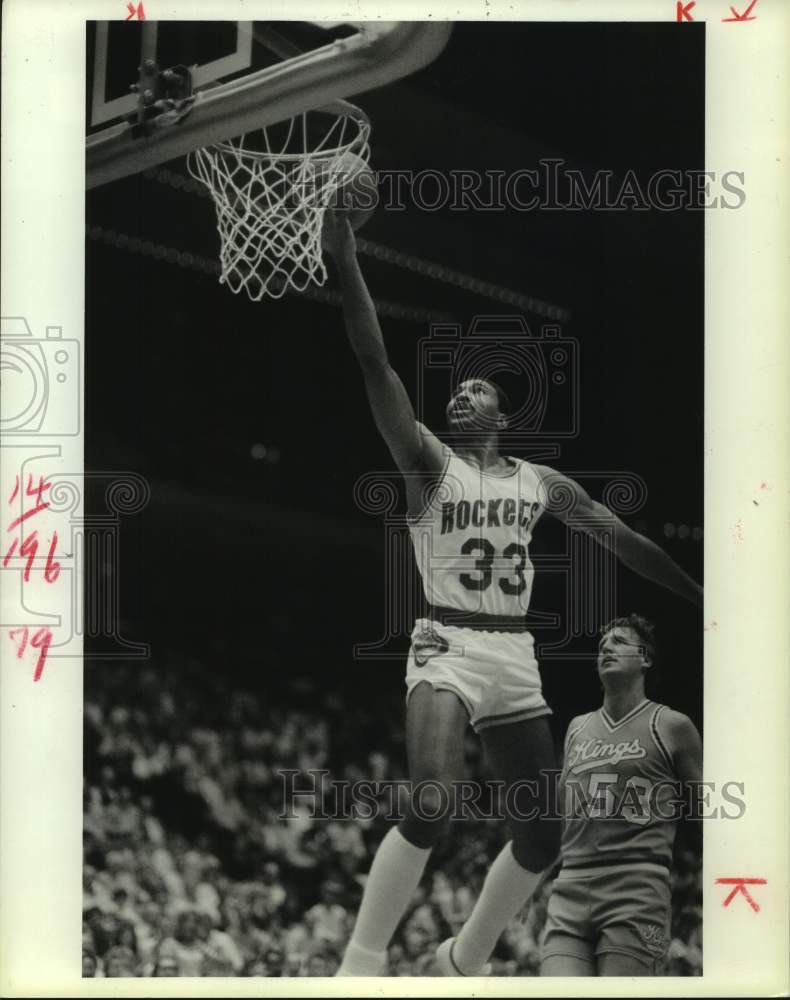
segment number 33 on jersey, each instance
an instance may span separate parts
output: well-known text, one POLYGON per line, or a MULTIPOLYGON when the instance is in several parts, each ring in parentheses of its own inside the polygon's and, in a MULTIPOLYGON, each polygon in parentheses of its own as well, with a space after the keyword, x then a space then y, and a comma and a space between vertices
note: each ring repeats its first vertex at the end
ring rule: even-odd
POLYGON ((450 451, 443 477, 424 512, 418 518, 408 518, 416 560, 430 604, 498 616, 525 616, 529 606, 534 571, 528 552, 534 526, 545 507, 545 490, 537 471, 526 461, 508 458, 510 472, 491 474, 482 472, 450 451))

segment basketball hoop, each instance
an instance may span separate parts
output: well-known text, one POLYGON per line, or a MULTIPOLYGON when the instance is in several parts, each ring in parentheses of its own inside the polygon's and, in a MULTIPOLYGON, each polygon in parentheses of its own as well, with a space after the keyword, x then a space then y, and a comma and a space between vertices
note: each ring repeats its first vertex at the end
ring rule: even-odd
POLYGON ((310 284, 323 285, 328 277, 322 258, 321 235, 324 213, 333 205, 339 188, 353 178, 349 173, 349 161, 358 163, 357 173, 364 169, 369 158, 370 121, 363 111, 344 101, 337 101, 324 108, 302 113, 280 123, 191 152, 186 160, 190 174, 209 189, 215 203, 220 241, 220 281, 236 294, 243 290, 255 302, 266 296, 279 298, 289 290, 302 291, 310 284))

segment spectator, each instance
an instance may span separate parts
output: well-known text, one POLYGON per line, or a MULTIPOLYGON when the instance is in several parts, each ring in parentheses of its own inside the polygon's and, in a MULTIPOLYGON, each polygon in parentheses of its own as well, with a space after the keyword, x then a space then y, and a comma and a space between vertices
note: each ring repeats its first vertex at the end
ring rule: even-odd
MULTIPOLYGON (((112 672, 86 666, 83 915, 83 976, 123 976, 331 976, 350 933, 371 856, 387 829, 388 797, 382 795, 380 813, 365 820, 314 819, 315 805, 331 808, 334 781, 355 779, 395 781, 403 777, 401 736, 389 721, 400 709, 384 699, 378 708, 382 725, 372 728, 367 706, 356 706, 346 691, 323 697, 313 688, 295 689, 281 699, 290 709, 246 691, 233 691, 218 673, 176 655, 165 669, 114 666, 112 672), (319 783, 303 773, 294 788, 319 788, 318 802, 305 795, 284 807, 281 770, 321 768, 328 772, 319 783)), ((473 819, 455 825, 435 853, 411 908, 388 952, 390 975, 430 975, 436 942, 458 931, 473 906, 489 862, 501 845, 501 825, 473 819)), ((693 851, 680 849, 673 877, 673 922, 667 974, 701 975, 701 862, 693 851)), ((522 915, 506 929, 492 961, 495 975, 535 975, 538 969, 548 883, 522 915)), ((470 778, 483 777, 481 757, 472 744, 466 760, 470 778)))
POLYGON ((265 961, 259 957, 248 961, 244 966, 241 975, 247 977, 266 977, 270 975, 265 961))
POLYGON ((139 974, 137 961, 133 952, 128 948, 121 945, 116 945, 107 952, 104 959, 105 977, 112 978, 133 977, 139 974))
POLYGON ((312 977, 331 977, 335 975, 340 963, 340 954, 338 950, 325 942, 320 942, 314 946, 307 958, 304 970, 304 975, 312 977))
POLYGON ((198 930, 198 938, 202 943, 205 958, 204 962, 203 975, 210 976, 234 976, 239 974, 244 964, 243 958, 233 939, 225 932, 214 926, 211 914, 198 912, 197 916, 198 930))
POLYGON ((205 949, 198 936, 199 927, 197 914, 190 909, 179 912, 173 936, 163 940, 160 945, 156 963, 160 963, 163 957, 172 957, 178 964, 180 976, 199 976, 203 975, 206 956, 205 949))
POLYGON ((97 957, 93 951, 83 947, 82 954, 82 976, 85 978, 92 978, 97 975, 98 967, 98 962, 97 957))
POLYGON ((280 949, 275 947, 267 950, 263 956, 263 960, 266 970, 266 975, 272 977, 282 977, 285 963, 285 953, 280 949))
POLYGON ((178 961, 174 956, 162 955, 154 966, 152 972, 153 977, 178 977, 182 975, 178 961))
POLYGON ((327 881, 321 885, 321 902, 312 907, 305 915, 305 922, 315 941, 322 941, 340 946, 347 942, 350 931, 349 925, 350 919, 348 912, 339 902, 342 895, 343 886, 337 882, 327 881))

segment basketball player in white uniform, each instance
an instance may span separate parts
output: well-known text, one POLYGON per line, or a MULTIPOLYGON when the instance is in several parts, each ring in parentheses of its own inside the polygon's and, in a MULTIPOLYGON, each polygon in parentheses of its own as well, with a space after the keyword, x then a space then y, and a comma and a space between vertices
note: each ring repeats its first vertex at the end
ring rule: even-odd
POLYGON ((561 519, 580 523, 601 542, 614 526, 614 549, 629 568, 693 601, 701 602, 701 589, 660 548, 627 527, 571 480, 551 470, 500 454, 497 436, 508 426, 502 395, 490 380, 472 379, 458 386, 446 409, 450 433, 467 432, 466 443, 451 450, 418 421, 400 378, 390 366, 374 306, 357 262, 355 239, 347 219, 338 213, 325 223, 325 242, 339 270, 347 334, 362 370, 373 417, 405 481, 410 527, 431 616, 416 623, 407 668, 407 751, 412 787, 430 781, 398 827, 390 830, 379 847, 367 881, 357 922, 338 975, 381 975, 386 965, 386 948, 418 884, 433 845, 445 828, 453 782, 462 778, 464 730, 470 722, 479 734, 494 776, 508 787, 532 780, 538 791, 511 814, 509 826, 512 837, 491 867, 474 910, 458 936, 440 944, 436 962, 439 975, 481 975, 501 932, 532 894, 544 870, 558 856, 559 822, 518 817, 542 811, 546 783, 539 778, 556 764, 531 634, 524 627, 534 573, 528 553, 533 527, 546 508, 561 519), (562 505, 551 501, 562 493, 562 505))
POLYGON ((642 976, 660 973, 670 940, 671 899, 670 882, 673 843, 683 803, 691 802, 687 783, 701 781, 702 747, 698 732, 689 717, 646 698, 645 683, 654 667, 654 627, 640 616, 634 615, 611 622, 603 631, 599 646, 597 668, 604 691, 603 705, 596 711, 572 719, 567 731, 559 800, 564 808, 560 873, 554 883, 548 906, 541 973, 545 976, 642 976))

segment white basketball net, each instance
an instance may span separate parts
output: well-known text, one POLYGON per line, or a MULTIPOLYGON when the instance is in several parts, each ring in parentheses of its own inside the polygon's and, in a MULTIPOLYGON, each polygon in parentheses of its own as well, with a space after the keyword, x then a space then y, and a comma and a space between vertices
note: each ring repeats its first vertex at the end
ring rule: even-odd
POLYGON ((327 110, 306 112, 276 125, 192 152, 186 160, 190 174, 210 190, 215 204, 221 245, 220 260, 221 270, 220 281, 237 294, 243 289, 254 302, 266 296, 279 298, 289 290, 302 291, 310 284, 323 285, 328 275, 322 259, 321 235, 324 213, 332 203, 339 186, 349 180, 347 153, 353 153, 368 162, 370 123, 361 111, 348 104, 340 114, 327 110))

